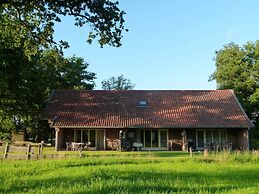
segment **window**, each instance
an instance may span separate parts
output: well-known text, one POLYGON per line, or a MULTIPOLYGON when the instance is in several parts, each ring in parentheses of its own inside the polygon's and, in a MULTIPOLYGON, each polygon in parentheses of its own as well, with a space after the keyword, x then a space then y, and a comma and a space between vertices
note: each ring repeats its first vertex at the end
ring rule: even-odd
POLYGON ((140 100, 139 103, 140 108, 141 107, 145 107, 148 106, 148 101, 146 100, 140 100))
POLYGON ((145 138, 144 141, 145 141, 144 145, 145 143, 145 147, 152 147, 151 144, 151 136, 152 138, 151 134, 151 130, 144 130, 144 132, 145 136, 144 134, 145 138))
POLYGON ((213 143, 213 131, 211 130, 207 130, 206 133, 206 143, 213 143))
POLYGON ((95 138, 96 140, 96 130, 84 129, 80 129, 78 130, 74 130, 74 141, 78 143, 86 143, 91 142, 91 147, 95 147, 96 142, 95 138))
POLYGON ((220 141, 224 143, 225 142, 227 142, 227 135, 226 131, 222 130, 222 132, 221 130, 219 136, 220 134, 220 141))
POLYGON ((81 130, 75 130, 75 134, 74 141, 77 142, 81 142, 81 130))
POLYGON ((149 129, 145 130, 141 130, 140 137, 141 139, 142 144, 143 142, 144 147, 156 148, 161 147, 167 147, 167 130, 149 129))
POLYGON ((220 142, 219 135, 219 131, 215 130, 214 132, 213 130, 213 143, 219 143, 220 142))
POLYGON ((159 145, 158 138, 158 130, 152 130, 152 134, 151 132, 152 138, 151 137, 152 143, 152 147, 159 147, 158 143, 159 145))
POLYGON ((199 130, 198 132, 197 130, 197 147, 204 147, 204 131, 203 130, 199 130))
POLYGON ((167 131, 165 130, 161 130, 160 133, 160 147, 167 147, 167 131))
POLYGON ((213 143, 217 144, 219 143, 223 143, 227 142, 227 130, 222 129, 218 130, 200 130, 200 129, 196 131, 196 144, 197 148, 202 148, 204 147, 204 143, 207 144, 213 143))

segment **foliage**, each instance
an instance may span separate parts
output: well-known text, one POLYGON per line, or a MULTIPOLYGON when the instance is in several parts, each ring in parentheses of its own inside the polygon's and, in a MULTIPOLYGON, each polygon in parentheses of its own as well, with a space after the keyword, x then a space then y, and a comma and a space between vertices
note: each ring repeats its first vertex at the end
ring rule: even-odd
POLYGON ((43 191, 47 193, 144 193, 258 193, 258 185, 259 171, 258 160, 253 162, 235 162, 212 160, 208 162, 208 160, 204 160, 202 156, 196 158, 180 157, 174 156, 174 152, 170 152, 171 157, 162 157, 156 156, 148 157, 115 156, 109 157, 88 157, 84 159, 49 160, 31 161, 0 161, 0 178, 1 182, 0 189, 0 193, 39 193, 43 191))
POLYGON ((14 129, 15 127, 13 120, 9 117, 3 117, 3 114, 1 110, 0 112, 0 140, 5 140, 10 139, 10 129, 14 129))
POLYGON ((5 48, 23 48, 27 56, 33 55, 41 48, 49 48, 55 45, 64 48, 68 47, 68 43, 61 40, 58 45, 53 36, 54 30, 54 26, 56 22, 61 22, 63 16, 70 16, 74 18, 76 26, 81 27, 87 24, 91 26, 87 42, 91 43, 96 37, 99 37, 98 41, 101 46, 106 44, 118 47, 121 46, 122 33, 124 30, 124 14, 126 13, 118 8, 118 2, 114 2, 107 0, 82 0, 78 1, 64 0, 63 1, 57 0, 29 0, 31 1, 23 0, 2 0, 0 3, 0 47, 5 48))
POLYGON ((211 75, 211 80, 216 80, 219 89, 233 89, 238 98, 245 110, 247 114, 250 118, 255 123, 256 127, 252 132, 253 138, 253 143, 256 143, 256 141, 259 137, 259 41, 255 42, 249 42, 241 47, 236 44, 232 43, 226 45, 220 50, 216 52, 216 56, 215 60, 216 70, 212 76, 211 75))
POLYGON ((68 43, 62 40, 58 42, 54 39, 54 26, 57 22, 61 22, 65 16, 73 17, 76 26, 81 27, 88 25, 90 26, 87 42, 90 43, 96 38, 101 46, 108 44, 117 47, 121 46, 122 31, 127 31, 124 27, 124 14, 126 13, 118 8, 119 3, 108 0, 82 0, 78 1, 64 0, 2 0, 0 3, 0 101, 0 123, 1 138, 5 133, 5 138, 7 138, 6 132, 10 132, 10 130, 23 129, 32 134, 35 138, 46 130, 47 124, 39 121, 39 116, 50 94, 53 89, 93 89, 94 85, 95 74, 87 71, 88 64, 81 57, 64 58, 62 53, 63 49, 69 47, 68 43), (15 123, 14 127, 11 123, 15 123))
POLYGON ((2 115, 0 115, 0 119, 4 120, 5 119, 15 118, 16 127, 32 132, 33 130, 38 131, 37 129, 42 129, 46 128, 46 125, 39 122, 39 116, 43 109, 53 89, 93 89, 94 85, 95 73, 89 72, 87 70, 88 64, 80 57, 65 58, 56 50, 46 50, 35 55, 29 60, 20 49, 9 49, 8 51, 4 49, 0 54, 0 94, 1 98, 0 103, 0 110, 2 111, 2 115))
POLYGON ((135 86, 136 85, 132 83, 130 79, 125 78, 122 74, 118 76, 117 77, 113 76, 108 79, 101 82, 102 86, 103 89, 106 90, 130 90, 134 88, 135 86))

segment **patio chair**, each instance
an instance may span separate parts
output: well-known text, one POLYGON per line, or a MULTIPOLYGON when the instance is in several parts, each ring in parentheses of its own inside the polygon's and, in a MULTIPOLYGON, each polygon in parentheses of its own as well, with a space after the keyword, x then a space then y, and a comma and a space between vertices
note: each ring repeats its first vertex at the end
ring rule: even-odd
POLYGON ((112 141, 112 150, 114 150, 118 151, 120 148, 120 140, 118 139, 116 139, 112 141))
POLYGON ((232 151, 232 142, 226 142, 224 145, 224 149, 228 151, 232 151))
POLYGON ((79 148, 77 144, 78 143, 72 142, 71 145, 72 149, 70 150, 74 151, 77 151, 79 148))
POLYGON ((71 151, 72 149, 72 143, 70 142, 66 142, 66 151, 71 151))
POLYGON ((84 148, 82 149, 86 150, 90 150, 91 144, 93 143, 89 142, 84 144, 84 148))
POLYGON ((172 140, 168 140, 167 144, 169 144, 167 146, 169 151, 172 151, 173 150, 172 146, 173 148, 172 144, 173 146, 173 141, 172 140))

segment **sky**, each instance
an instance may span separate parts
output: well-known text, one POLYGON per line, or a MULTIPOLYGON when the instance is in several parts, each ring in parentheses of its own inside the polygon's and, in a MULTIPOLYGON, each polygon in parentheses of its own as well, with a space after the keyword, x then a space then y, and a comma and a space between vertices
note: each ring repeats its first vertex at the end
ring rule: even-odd
POLYGON ((209 77, 215 70, 215 63, 214 59, 216 50, 222 49, 224 45, 233 42, 242 45, 249 41, 255 41, 259 39, 259 0, 219 0, 215 1, 199 0, 119 0, 119 9, 126 11, 125 20, 125 26, 130 31, 123 34, 122 46, 118 48, 107 46, 101 48, 95 40, 90 46, 86 41, 89 27, 78 28, 73 25, 73 19, 65 17, 61 23, 56 24, 55 29, 55 36, 56 40, 67 40, 71 47, 64 52, 66 57, 74 55, 82 57, 90 64, 88 70, 97 74, 96 85, 95 89, 101 89, 101 81, 122 74, 136 84, 135 89, 142 90, 207 90, 216 89, 216 81, 208 82, 209 77))

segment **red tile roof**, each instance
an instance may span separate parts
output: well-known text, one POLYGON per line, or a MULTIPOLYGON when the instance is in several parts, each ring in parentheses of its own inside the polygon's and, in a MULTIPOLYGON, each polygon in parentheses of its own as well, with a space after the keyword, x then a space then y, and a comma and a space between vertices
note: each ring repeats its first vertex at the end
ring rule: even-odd
POLYGON ((169 90, 130 90, 120 91, 98 90, 90 91, 54 91, 44 112, 43 119, 55 120, 54 126, 61 127, 89 127, 102 128, 106 127, 123 128, 127 127, 138 128, 251 128, 253 125, 247 117, 236 98, 232 90, 213 90, 201 91, 187 90, 183 91, 169 90), (146 107, 139 106, 140 100, 147 100, 148 104, 146 107))

